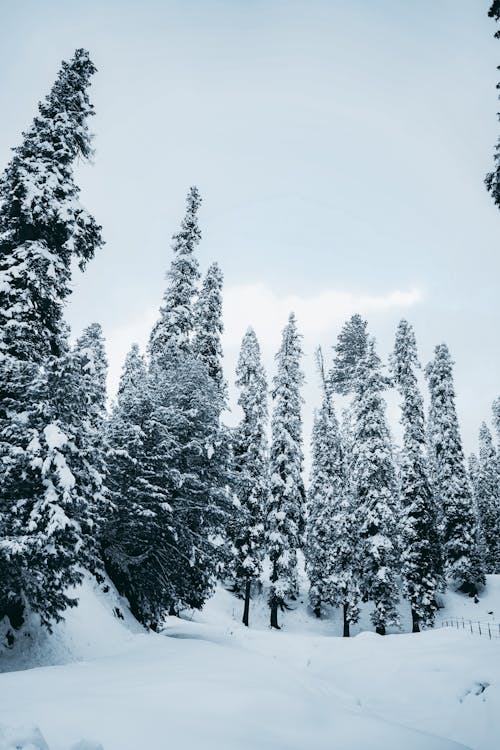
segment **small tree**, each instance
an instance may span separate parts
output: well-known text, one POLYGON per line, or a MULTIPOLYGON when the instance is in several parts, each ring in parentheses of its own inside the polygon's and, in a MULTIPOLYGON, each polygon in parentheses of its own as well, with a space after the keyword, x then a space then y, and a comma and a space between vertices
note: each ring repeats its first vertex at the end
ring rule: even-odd
POLYGON ((271 491, 267 517, 267 544, 271 566, 271 582, 269 603, 271 612, 271 627, 278 628, 278 608, 284 609, 287 596, 295 597, 298 592, 297 567, 297 553, 304 525, 304 505, 305 493, 302 476, 303 467, 301 406, 302 402, 300 391, 304 378, 300 365, 302 352, 294 314, 292 312, 283 333, 281 346, 276 356, 278 370, 273 382, 273 395, 274 406, 272 418, 272 436, 270 456, 270 481, 271 491))

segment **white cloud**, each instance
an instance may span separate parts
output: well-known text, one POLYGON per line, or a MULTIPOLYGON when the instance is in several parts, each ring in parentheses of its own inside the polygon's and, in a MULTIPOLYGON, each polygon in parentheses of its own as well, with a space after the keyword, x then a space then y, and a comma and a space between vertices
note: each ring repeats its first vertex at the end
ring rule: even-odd
POLYGON ((423 299, 422 291, 415 289, 404 291, 397 290, 381 295, 360 295, 332 290, 326 290, 312 296, 306 297, 295 295, 278 295, 266 285, 261 283, 229 287, 224 293, 224 307, 225 327, 224 342, 226 350, 239 347, 243 334, 249 325, 253 326, 258 336, 263 351, 276 350, 280 333, 291 310, 295 311, 298 326, 306 341, 313 338, 317 341, 326 333, 341 323, 355 312, 366 314, 411 307, 423 299))
MULTIPOLYGON (((279 295, 263 283, 228 286, 224 293, 224 320, 225 324, 224 343, 226 377, 231 387, 241 339, 249 325, 253 326, 261 344, 264 362, 270 379, 273 371, 273 356, 279 346, 281 331, 286 322, 289 312, 293 310, 297 317, 298 327, 304 338, 304 349, 309 356, 318 344, 331 339, 331 333, 355 312, 365 315, 409 308, 421 301, 424 295, 417 288, 406 291, 395 290, 379 295, 361 295, 333 290, 328 290, 306 297, 295 295, 279 295)), ((112 398, 116 392, 122 367, 126 353, 134 341, 144 349, 152 326, 158 314, 158 307, 150 307, 140 316, 119 327, 106 331, 108 357, 110 366, 109 381, 109 391, 112 398)), ((305 362, 307 382, 305 395, 307 403, 314 396, 315 386, 312 362, 310 355, 305 362)), ((231 401, 233 405, 232 421, 237 418, 234 389, 230 387, 231 401)), ((308 403, 305 410, 310 411, 312 404, 308 403)))

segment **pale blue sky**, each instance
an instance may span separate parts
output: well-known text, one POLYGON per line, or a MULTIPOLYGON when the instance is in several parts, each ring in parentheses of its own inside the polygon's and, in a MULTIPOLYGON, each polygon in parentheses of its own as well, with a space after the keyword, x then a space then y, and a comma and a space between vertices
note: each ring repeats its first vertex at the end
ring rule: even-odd
POLYGON ((423 362, 428 360, 436 343, 446 340, 455 359, 459 411, 468 450, 475 447, 477 429, 500 392, 498 214, 482 184, 497 136, 495 83, 500 43, 493 40, 494 25, 486 16, 488 3, 471 0, 336 0, 135 2, 0 1, 0 161, 3 165, 34 113, 36 102, 50 87, 62 58, 69 58, 77 45, 88 48, 99 70, 91 92, 98 113, 91 125, 96 134, 95 166, 81 168, 82 199, 102 224, 107 244, 83 276, 75 276, 75 290, 68 314, 75 331, 94 320, 101 321, 109 341, 114 383, 131 336, 143 340, 164 288, 164 273, 170 259, 169 241, 181 218, 187 186, 197 183, 204 198, 201 219, 204 238, 199 254, 204 268, 216 258, 225 272, 227 291, 227 375, 231 380, 238 341, 247 323, 255 324, 270 369, 288 307, 293 304, 305 334, 307 389, 306 428, 317 396, 311 354, 316 343, 332 344, 344 318, 357 308, 366 315, 384 356, 391 346, 396 323, 403 314, 414 324, 423 362))

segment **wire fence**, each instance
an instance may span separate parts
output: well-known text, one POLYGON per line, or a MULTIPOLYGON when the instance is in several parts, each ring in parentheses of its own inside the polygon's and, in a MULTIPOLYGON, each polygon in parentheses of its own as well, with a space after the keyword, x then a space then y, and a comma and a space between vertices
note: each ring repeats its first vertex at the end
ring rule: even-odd
POLYGON ((441 626, 462 630, 471 634, 482 636, 491 640, 496 639, 500 639, 500 622, 490 621, 483 621, 471 620, 463 618, 446 618, 441 621, 441 626))

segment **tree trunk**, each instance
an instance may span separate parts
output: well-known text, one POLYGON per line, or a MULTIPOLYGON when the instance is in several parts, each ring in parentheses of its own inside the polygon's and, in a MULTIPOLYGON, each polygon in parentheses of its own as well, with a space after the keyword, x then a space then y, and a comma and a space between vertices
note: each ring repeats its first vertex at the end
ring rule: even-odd
POLYGON ((383 624, 376 627, 376 633, 380 635, 384 635, 386 634, 386 630, 385 625, 384 626, 383 624))
POLYGON ((411 611, 412 615, 412 633, 416 633, 420 632, 419 619, 417 614, 413 607, 411 611))
POLYGON ((249 608, 250 604, 251 584, 250 578, 247 578, 245 584, 244 607, 243 616, 242 621, 244 625, 248 627, 249 623, 249 608))
POLYGON ((278 605, 277 598, 273 597, 270 604, 270 622, 271 628, 280 629, 278 622, 278 605))
POLYGON ((172 602, 169 607, 169 615, 172 616, 178 616, 178 612, 175 605, 172 602))
POLYGON ((343 605, 343 637, 350 637, 350 625, 349 621, 347 617, 348 610, 348 606, 345 602, 343 605))
POLYGON ((314 607, 313 611, 314 615, 319 619, 321 616, 321 606, 319 603, 314 607))

